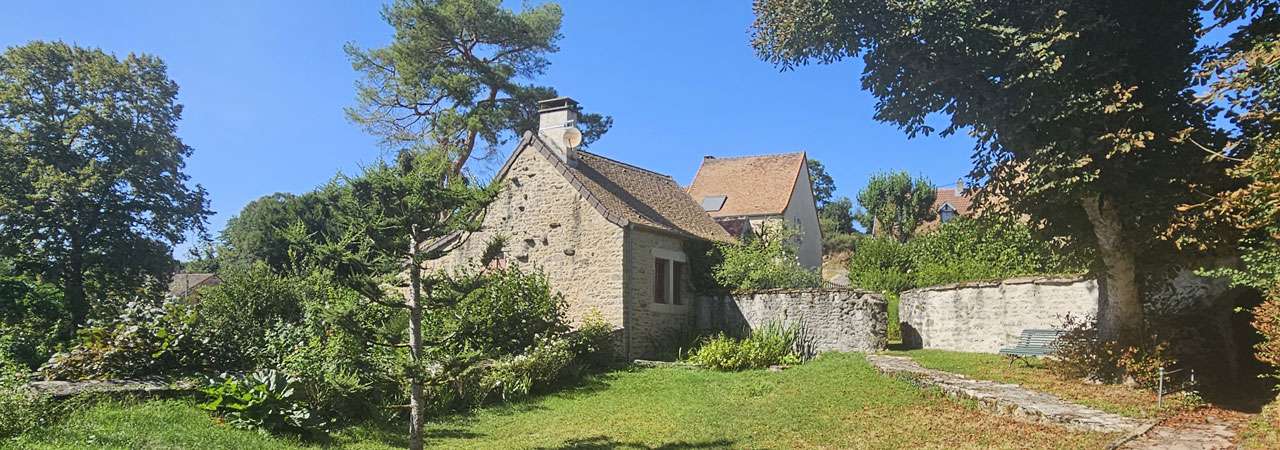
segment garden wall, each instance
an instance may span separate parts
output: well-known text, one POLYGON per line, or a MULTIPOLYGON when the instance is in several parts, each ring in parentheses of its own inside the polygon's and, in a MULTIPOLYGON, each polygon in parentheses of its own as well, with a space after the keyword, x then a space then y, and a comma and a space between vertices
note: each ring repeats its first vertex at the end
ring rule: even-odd
POLYGON ((863 291, 839 289, 785 290, 729 294, 699 298, 697 320, 698 327, 705 332, 723 331, 738 335, 773 322, 800 327, 806 350, 811 353, 826 351, 854 351, 867 352, 883 350, 886 344, 887 314, 887 303, 880 295, 863 291))
POLYGON ((903 342, 907 347, 972 352, 996 353, 1000 348, 1014 345, 1022 330, 1060 328, 1066 315, 1081 318, 1095 315, 1099 304, 1100 292, 1096 280, 1081 278, 1031 277, 988 282, 974 282, 945 285, 905 291, 900 296, 899 317, 902 328, 903 342))

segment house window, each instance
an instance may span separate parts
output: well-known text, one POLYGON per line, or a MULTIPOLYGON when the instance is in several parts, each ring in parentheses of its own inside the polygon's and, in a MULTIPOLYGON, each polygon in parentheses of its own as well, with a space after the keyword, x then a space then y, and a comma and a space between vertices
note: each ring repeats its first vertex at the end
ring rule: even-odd
POLYGON ((655 258, 654 271, 654 303, 664 304, 683 305, 681 284, 685 263, 680 261, 675 261, 662 258, 655 258))
POLYGON ((940 221, 944 223, 949 221, 955 218, 956 214, 956 210, 948 204, 944 204, 938 211, 940 221))
POLYGON ((687 258, 682 252, 656 248, 651 251, 654 259, 653 294, 654 303, 662 304, 685 305, 685 299, 682 291, 687 263, 687 258))
POLYGON ((667 300, 669 272, 671 265, 669 260, 661 258, 655 258, 654 273, 654 299, 655 303, 666 304, 667 300))

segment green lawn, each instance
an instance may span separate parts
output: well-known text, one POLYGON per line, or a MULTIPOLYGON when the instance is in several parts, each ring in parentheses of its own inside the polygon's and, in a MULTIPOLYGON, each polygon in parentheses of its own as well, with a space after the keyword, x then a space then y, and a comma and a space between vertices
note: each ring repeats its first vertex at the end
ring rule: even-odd
MULTIPOLYGON (((1052 426, 1024 424, 989 414, 878 374, 857 354, 828 354, 804 365, 778 373, 759 371, 728 373, 671 368, 622 371, 604 375, 574 389, 517 404, 483 409, 474 414, 444 419, 428 425, 430 445, 442 448, 1033 448, 1101 448, 1115 436, 1092 433, 1076 433, 1052 426)), ((316 446, 221 426, 185 402, 171 400, 135 404, 105 403, 78 413, 61 424, 30 433, 15 444, 22 448, 288 448, 316 446)), ((362 427, 339 432, 325 445, 344 448, 386 448, 405 444, 399 431, 362 427)))
POLYGON ((1029 388, 1054 394, 1064 399, 1112 413, 1138 418, 1150 418, 1173 414, 1187 408, 1168 398, 1163 409, 1156 409, 1156 395, 1152 392, 1121 385, 1103 385, 1086 383, 1080 380, 1067 380, 1056 377, 1039 361, 1033 359, 1030 367, 1022 362, 1009 363, 1008 359, 1000 355, 956 352, 937 350, 912 350, 887 353, 911 357, 924 367, 961 374, 974 378, 1022 385, 1029 388))

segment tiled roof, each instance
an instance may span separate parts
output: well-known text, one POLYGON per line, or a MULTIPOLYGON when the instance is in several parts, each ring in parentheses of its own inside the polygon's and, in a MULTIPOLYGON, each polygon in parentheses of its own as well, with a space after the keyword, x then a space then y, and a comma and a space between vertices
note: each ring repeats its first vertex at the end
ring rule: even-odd
POLYGON ((804 153, 794 153, 730 158, 706 157, 687 191, 692 198, 698 201, 710 196, 726 196, 723 206, 719 210, 707 212, 715 218, 741 216, 772 215, 782 214, 788 206, 806 158, 804 153))
POLYGON ((733 241, 732 237, 719 225, 670 177, 589 152, 577 151, 575 164, 565 164, 551 150, 550 144, 528 132, 516 152, 526 147, 535 148, 564 174, 583 196, 590 203, 610 221, 621 226, 633 224, 652 229, 713 241, 733 241))
POLYGON ((941 187, 936 189, 936 198, 931 210, 937 212, 945 204, 949 204, 956 210, 959 215, 966 215, 971 212, 972 202, 970 197, 962 194, 962 188, 953 187, 941 187))
POLYGON ((168 287, 168 292, 170 296, 177 297, 184 297, 190 294, 198 287, 218 284, 220 281, 215 273, 187 273, 183 272, 174 274, 168 287))

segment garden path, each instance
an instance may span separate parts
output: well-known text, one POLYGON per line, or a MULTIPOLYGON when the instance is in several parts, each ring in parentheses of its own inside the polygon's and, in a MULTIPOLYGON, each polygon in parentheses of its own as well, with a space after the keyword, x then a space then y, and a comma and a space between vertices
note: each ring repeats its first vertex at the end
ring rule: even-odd
POLYGON ((1072 429, 1110 433, 1132 433, 1145 425, 1142 421, 1068 402, 1048 393, 1031 390, 1018 385, 984 380, 976 380, 954 373, 924 368, 909 357, 881 355, 867 355, 868 361, 882 373, 909 381, 920 386, 939 389, 948 396, 971 400, 999 414, 1011 416, 1019 420, 1034 422, 1058 424, 1072 429))

